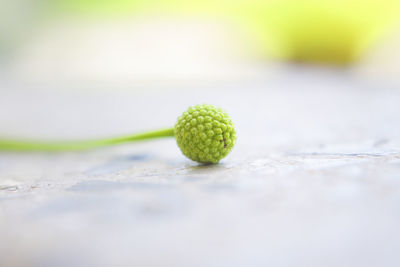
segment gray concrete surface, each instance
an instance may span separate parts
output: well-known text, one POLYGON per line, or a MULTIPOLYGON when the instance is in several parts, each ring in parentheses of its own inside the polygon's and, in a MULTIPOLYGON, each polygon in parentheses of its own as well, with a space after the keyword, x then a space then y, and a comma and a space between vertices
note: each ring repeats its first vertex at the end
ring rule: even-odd
POLYGON ((209 103, 222 107, 233 117, 238 133, 237 143, 232 153, 218 165, 201 166, 183 157, 172 139, 125 145, 85 152, 53 154, 0 152, 0 266, 231 266, 399 266, 400 232, 398 228, 400 216, 400 90, 366 83, 339 71, 325 71, 289 68, 263 80, 206 85, 150 87, 118 88, 109 91, 86 88, 63 89, 41 88, 27 89, 23 85, 3 84, 0 101, 0 135, 37 138, 70 139, 110 136, 170 126, 189 105, 209 103))

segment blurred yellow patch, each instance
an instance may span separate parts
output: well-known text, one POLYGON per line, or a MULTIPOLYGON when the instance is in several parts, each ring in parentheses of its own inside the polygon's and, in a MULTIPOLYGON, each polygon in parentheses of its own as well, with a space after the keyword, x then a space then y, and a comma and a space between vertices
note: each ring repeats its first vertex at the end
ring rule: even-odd
POLYGON ((244 20, 258 37, 259 41, 264 45, 264 52, 275 57, 297 61, 323 62, 345 64, 357 59, 388 30, 400 16, 399 10, 400 1, 392 0, 284 0, 278 1, 254 1, 253 4, 257 4, 252 7, 248 6, 245 12, 241 11, 236 14, 244 14, 244 20))

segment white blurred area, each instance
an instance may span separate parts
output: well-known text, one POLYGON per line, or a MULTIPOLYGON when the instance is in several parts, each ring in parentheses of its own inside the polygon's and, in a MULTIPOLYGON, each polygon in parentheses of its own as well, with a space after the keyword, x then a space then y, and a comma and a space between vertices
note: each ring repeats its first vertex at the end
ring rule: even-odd
POLYGON ((397 29, 387 35, 385 40, 383 40, 370 51, 354 68, 354 73, 362 79, 376 83, 381 83, 385 85, 396 87, 400 86, 400 27, 397 27, 397 29))
POLYGON ((126 84, 193 81, 224 81, 233 79, 250 78, 261 74, 257 67, 245 59, 251 58, 252 44, 244 38, 243 32, 223 21, 198 17, 143 17, 128 19, 93 20, 71 19, 56 21, 34 30, 21 46, 14 51, 15 55, 8 65, 11 77, 20 81, 46 83, 66 82, 70 83, 89 82, 107 82, 121 84, 126 84))

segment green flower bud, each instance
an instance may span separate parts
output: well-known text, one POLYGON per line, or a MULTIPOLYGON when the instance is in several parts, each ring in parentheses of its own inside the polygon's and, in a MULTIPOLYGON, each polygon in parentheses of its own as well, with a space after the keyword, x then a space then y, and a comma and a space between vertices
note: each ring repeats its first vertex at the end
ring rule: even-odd
POLYGON ((196 105, 198 106, 191 107, 179 117, 174 129, 174 134, 178 145, 184 155, 193 160, 202 163, 217 163, 231 151, 235 143, 236 138, 236 134, 233 123, 229 115, 222 110, 211 105, 196 105))

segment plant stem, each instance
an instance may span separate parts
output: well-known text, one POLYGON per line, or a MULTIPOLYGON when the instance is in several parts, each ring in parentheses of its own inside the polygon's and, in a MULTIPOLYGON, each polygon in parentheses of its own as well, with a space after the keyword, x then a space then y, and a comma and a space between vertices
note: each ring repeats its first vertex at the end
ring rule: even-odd
POLYGON ((109 138, 97 140, 73 141, 48 142, 42 141, 14 140, 0 139, 0 150, 17 151, 51 151, 55 152, 60 151, 64 151, 83 150, 106 146, 109 146, 124 143, 135 141, 139 141, 143 140, 160 138, 165 137, 174 137, 174 128, 165 129, 148 132, 126 136, 113 138, 109 138))

